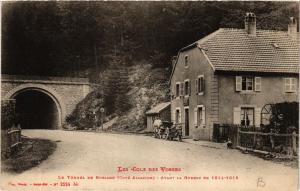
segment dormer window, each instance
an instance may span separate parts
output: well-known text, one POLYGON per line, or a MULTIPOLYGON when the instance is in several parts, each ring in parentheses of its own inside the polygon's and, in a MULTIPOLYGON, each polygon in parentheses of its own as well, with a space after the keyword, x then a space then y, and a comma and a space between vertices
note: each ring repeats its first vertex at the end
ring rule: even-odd
POLYGON ((185 61, 185 68, 189 67, 188 66, 189 56, 187 55, 185 55, 184 59, 185 59, 184 63, 185 61))

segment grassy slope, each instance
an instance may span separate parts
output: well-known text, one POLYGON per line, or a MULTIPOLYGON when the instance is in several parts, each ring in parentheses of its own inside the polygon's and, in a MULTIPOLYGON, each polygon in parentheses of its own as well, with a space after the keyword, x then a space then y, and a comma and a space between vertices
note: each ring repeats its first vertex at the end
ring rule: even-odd
POLYGON ((43 160, 45 160, 53 153, 56 148, 56 143, 49 140, 37 139, 22 138, 22 147, 18 153, 10 158, 1 160, 1 171, 3 171, 13 173, 19 173, 36 166, 40 164, 43 160))

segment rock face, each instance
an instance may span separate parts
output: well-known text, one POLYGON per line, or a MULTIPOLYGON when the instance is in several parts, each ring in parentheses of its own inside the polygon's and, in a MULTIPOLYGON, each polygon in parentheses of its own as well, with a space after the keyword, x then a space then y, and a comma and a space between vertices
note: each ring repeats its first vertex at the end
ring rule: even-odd
MULTIPOLYGON (((113 123, 107 123, 111 125, 106 127, 105 129, 117 131, 125 131, 136 132, 146 128, 146 111, 161 102, 167 101, 169 100, 168 93, 169 89, 168 85, 169 71, 167 68, 154 68, 149 64, 141 63, 128 67, 128 78, 129 88, 127 92, 128 101, 131 106, 127 111, 120 114, 119 112, 106 113, 103 121, 105 123, 113 119, 113 123)), ((104 79, 99 83, 99 87, 94 89, 85 99, 78 104, 73 112, 67 119, 71 127, 74 127, 75 129, 94 128, 101 126, 101 117, 100 108, 104 107, 106 112, 112 108, 105 108, 105 100, 114 99, 110 97, 105 97, 105 86, 107 78, 106 75, 112 71, 107 70, 99 74, 99 78, 104 79)), ((116 111, 119 108, 115 108, 116 111)))
POLYGON ((123 115, 119 117, 117 121, 112 127, 113 130, 127 131, 131 131, 135 132, 140 131, 146 128, 146 111, 158 104, 158 103, 168 101, 169 99, 169 88, 168 86, 169 70, 165 68, 152 68, 151 65, 136 65, 129 68, 130 83, 131 89, 128 93, 132 107, 133 108, 123 115))

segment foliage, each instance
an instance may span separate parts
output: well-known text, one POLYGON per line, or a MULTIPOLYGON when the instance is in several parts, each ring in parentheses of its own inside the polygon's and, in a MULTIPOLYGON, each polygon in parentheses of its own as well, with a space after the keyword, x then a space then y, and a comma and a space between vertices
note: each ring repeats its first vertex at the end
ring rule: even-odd
POLYGON ((1 100, 1 129, 4 130, 12 127, 12 125, 16 123, 16 119, 15 106, 15 100, 1 100))
POLYGON ((289 131, 296 130, 298 133, 299 121, 299 103, 297 102, 283 102, 281 103, 277 103, 275 104, 271 107, 272 113, 270 121, 270 127, 274 127, 275 132, 282 133, 292 133, 287 131, 289 131))
POLYGON ((120 115, 124 112, 129 110, 131 106, 129 102, 129 99, 127 93, 129 90, 129 82, 128 71, 126 67, 125 66, 124 61, 118 58, 115 58, 111 64, 105 76, 104 95, 104 106, 107 110, 107 115, 109 115, 115 112, 116 113, 120 115))
POLYGON ((100 126, 101 119, 100 121, 101 115, 100 108, 103 107, 103 96, 102 91, 99 89, 101 88, 97 88, 89 94, 78 104, 77 105, 74 111, 66 118, 66 122, 77 129, 91 128, 95 128, 96 126, 100 126))
POLYGON ((75 126, 77 129, 92 128, 99 127, 101 124, 101 117, 105 118, 103 122, 106 122, 107 120, 115 115, 122 115, 126 111, 130 110, 131 106, 127 93, 129 90, 128 72, 121 60, 116 58, 110 66, 104 73, 102 76, 103 78, 103 82, 101 86, 97 86, 85 99, 78 104, 72 114, 67 117, 67 121, 71 126, 75 126), (104 108, 105 113, 101 114, 100 108, 104 108))
POLYGON ((97 81, 97 73, 106 69, 116 56, 121 56, 123 61, 128 65, 143 59, 150 61, 156 67, 164 67, 169 66, 170 58, 181 48, 205 36, 221 27, 240 28, 245 27, 243 22, 245 12, 252 11, 257 15, 257 27, 261 29, 275 30, 287 30, 289 16, 299 17, 298 2, 250 2, 246 1, 234 2, 213 2, 207 1, 169 2, 165 1, 157 2, 122 2, 118 1, 58 2, 49 1, 45 2, 4 2, 2 6, 2 35, 3 39, 2 54, 2 72, 16 74, 53 75, 90 76, 92 81, 97 81))

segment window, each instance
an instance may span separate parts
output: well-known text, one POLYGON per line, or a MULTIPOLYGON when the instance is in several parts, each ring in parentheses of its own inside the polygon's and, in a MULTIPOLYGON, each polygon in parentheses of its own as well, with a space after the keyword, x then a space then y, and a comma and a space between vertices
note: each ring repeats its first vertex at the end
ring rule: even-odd
POLYGON ((205 94, 204 93, 204 85, 205 87, 204 79, 204 75, 200 75, 196 80, 196 94, 201 95, 205 94))
POLYGON ((175 92, 175 97, 179 97, 180 95, 180 82, 178 82, 176 83, 175 92))
POLYGON ((254 124, 254 108, 244 107, 242 107, 241 110, 241 115, 240 117, 241 121, 241 125, 246 126, 253 126, 254 124))
POLYGON ((194 111, 194 122, 195 126, 200 127, 205 127, 205 107, 201 105, 202 106, 197 106, 194 111))
POLYGON ((202 122, 203 118, 203 114, 202 107, 199 107, 197 113, 197 126, 201 125, 203 121, 202 122))
POLYGON ((295 92, 296 90, 296 78, 284 78, 285 93, 286 92, 295 92))
POLYGON ((185 80, 184 85, 184 95, 188 96, 189 94, 190 96, 190 85, 189 80, 185 80))
POLYGON ((261 91, 261 77, 257 77, 241 76, 236 76, 236 91, 261 91))
POLYGON ((253 90, 253 78, 251 77, 242 77, 242 90, 253 90))
POLYGON ((186 54, 184 59, 186 60, 184 60, 185 66, 186 69, 188 66, 189 56, 187 55, 186 54))

